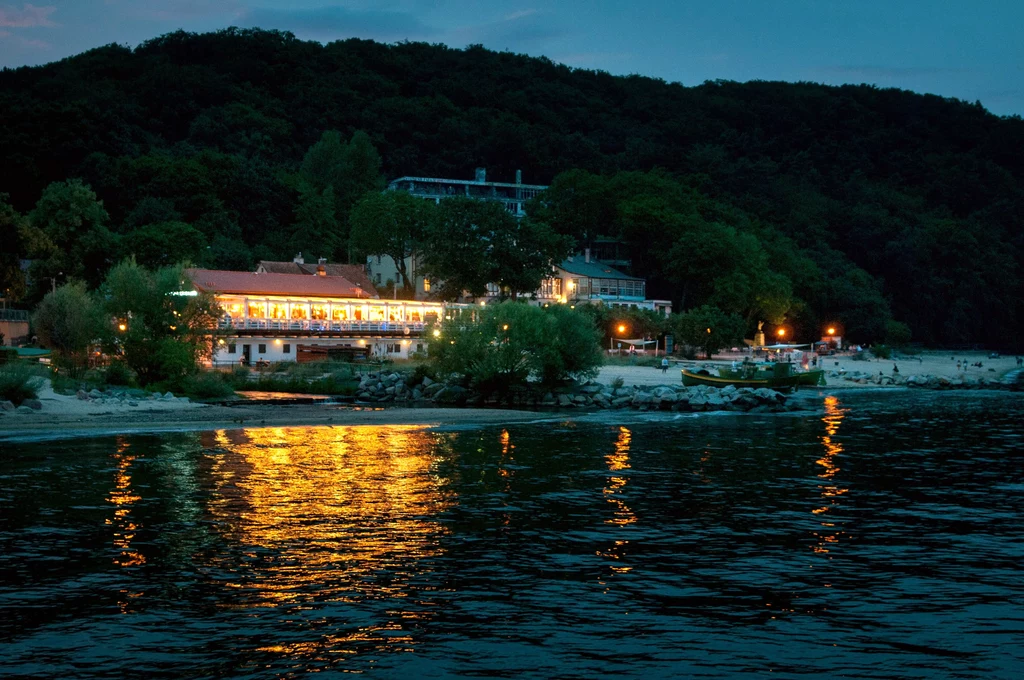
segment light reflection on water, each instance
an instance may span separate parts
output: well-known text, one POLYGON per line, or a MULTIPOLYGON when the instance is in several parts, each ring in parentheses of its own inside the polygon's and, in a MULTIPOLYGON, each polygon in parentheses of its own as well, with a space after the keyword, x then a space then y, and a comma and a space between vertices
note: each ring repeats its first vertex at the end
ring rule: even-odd
POLYGON ((739 675, 770 670, 775 675, 1015 677, 1024 659, 1024 573, 1022 404, 1008 396, 963 398, 824 396, 813 412, 792 416, 737 416, 524 426, 443 432, 417 426, 269 428, 155 436, 127 436, 5 448, 0 458, 0 675, 92 677, 137 673, 151 677, 298 677, 314 671, 374 672, 385 677, 487 676, 555 677, 739 675))

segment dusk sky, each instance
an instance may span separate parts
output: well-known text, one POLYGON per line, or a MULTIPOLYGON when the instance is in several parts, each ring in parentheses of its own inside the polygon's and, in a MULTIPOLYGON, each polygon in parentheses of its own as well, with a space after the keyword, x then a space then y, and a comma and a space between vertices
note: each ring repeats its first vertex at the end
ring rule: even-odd
POLYGON ((529 0, 354 0, 340 1, 318 0, 79 0, 6 3, 0 0, 0 66, 12 67, 45 63, 111 42, 131 45, 180 28, 200 32, 232 26, 290 30, 300 37, 323 42, 355 36, 387 42, 407 40, 443 43, 456 47, 479 42, 489 48, 544 56, 572 66, 605 70, 614 74, 638 73, 694 86, 708 79, 810 81, 834 84, 863 82, 979 101, 996 114, 1024 114, 1024 3, 1020 0, 719 0, 696 2, 685 0, 551 0, 542 3, 529 0))

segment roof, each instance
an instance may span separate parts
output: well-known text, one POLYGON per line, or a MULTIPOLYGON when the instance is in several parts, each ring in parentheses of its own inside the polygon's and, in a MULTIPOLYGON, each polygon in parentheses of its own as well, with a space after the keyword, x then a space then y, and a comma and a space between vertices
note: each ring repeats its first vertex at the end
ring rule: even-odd
POLYGON ((319 297, 348 298, 354 297, 368 298, 376 296, 340 276, 312 276, 305 274, 260 273, 218 270, 188 269, 187 273, 198 290, 209 293, 319 297))
MULTIPOLYGON (((337 276, 346 278, 352 283, 366 291, 373 297, 377 296, 376 290, 363 265, 351 264, 329 264, 324 264, 326 276, 330 277, 337 276)), ((258 269, 262 268, 267 273, 316 275, 318 270, 318 264, 310 263, 297 263, 293 261, 284 262, 272 261, 260 261, 258 269)))
POLYGON ((548 185, 519 184, 513 183, 440 178, 404 176, 389 181, 389 189, 398 183, 406 181, 425 183, 436 183, 499 187, 531 189, 544 190, 549 188, 548 185))
POLYGON ((633 280, 644 281, 639 277, 629 276, 604 264, 595 261, 585 262, 584 256, 577 256, 572 259, 567 259, 558 265, 559 268, 569 273, 592 278, 616 279, 625 280, 633 280))

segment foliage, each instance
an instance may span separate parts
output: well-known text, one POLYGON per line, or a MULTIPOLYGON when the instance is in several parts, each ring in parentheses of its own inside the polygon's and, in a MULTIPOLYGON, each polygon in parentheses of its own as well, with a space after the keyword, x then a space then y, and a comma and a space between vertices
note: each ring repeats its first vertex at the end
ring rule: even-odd
POLYGON ((367 255, 388 256, 394 261, 400 280, 398 284, 408 298, 416 285, 410 278, 405 259, 421 246, 429 224, 436 212, 432 204, 403 192, 389 191, 388 192, 367 194, 354 208, 350 217, 350 239, 355 250, 367 255))
POLYGON ((220 373, 208 371, 189 376, 182 382, 182 391, 189 397, 195 399, 213 399, 230 397, 234 395, 234 390, 232 386, 220 373))
MULTIPOLYGON (((493 178, 511 180, 518 168, 528 182, 553 186, 529 211, 537 222, 585 247, 608 249, 648 281, 648 297, 671 299, 678 310, 710 304, 743 317, 749 334, 758 320, 786 320, 802 337, 819 337, 822 323, 841 323, 851 343, 882 340, 890 319, 900 319, 922 343, 1014 343, 1024 322, 1024 247, 1019 226, 1024 218, 1024 120, 993 116, 977 104, 866 85, 711 81, 692 88, 638 76, 618 77, 473 45, 463 50, 411 42, 388 45, 355 39, 320 44, 277 31, 230 29, 206 34, 170 33, 131 48, 111 44, 50 65, 0 71, 0 183, 16 212, 25 214, 58 248, 35 264, 33 302, 52 286, 49 277, 82 278, 95 288, 137 228, 169 222, 184 223, 204 234, 205 266, 247 267, 258 257, 292 257, 291 236, 315 241, 328 222, 299 218, 299 209, 322 216, 320 201, 329 186, 337 228, 335 254, 348 254, 349 209, 366 193, 382 189, 381 176, 467 177, 482 164, 493 178)), ((30 249, 11 240, 0 247, 1 276, 10 281, 13 263, 30 249)))
POLYGON ((0 193, 0 232, 3 236, 0 240, 0 297, 15 302, 21 299, 26 293, 26 280, 21 265, 21 257, 46 254, 52 247, 45 235, 14 209, 8 202, 9 198, 7 194, 0 193))
POLYGON ((466 198, 454 198, 443 201, 436 209, 436 216, 430 223, 424 242, 423 273, 438 281, 436 297, 445 300, 457 300, 465 290, 472 296, 485 296, 488 284, 497 284, 502 296, 514 298, 521 294, 535 291, 544 277, 550 273, 552 262, 561 261, 571 250, 571 241, 556 234, 543 223, 514 217, 499 203, 478 201, 466 198))
POLYGON ((98 339, 102 313, 99 305, 87 290, 83 282, 72 282, 59 287, 45 296, 32 317, 33 326, 41 344, 53 351, 55 365, 66 369, 74 376, 86 369, 89 346, 98 339))
POLYGON ((695 348, 700 348, 709 359, 719 349, 741 342, 746 326, 744 322, 737 314, 731 314, 711 305, 705 305, 672 317, 671 322, 673 331, 680 342, 695 348))
POLYGON ((8 400, 17 405, 27 399, 36 398, 43 385, 43 379, 39 374, 38 367, 21 361, 11 361, 0 364, 0 400, 8 400))
POLYGON ((108 385, 121 386, 126 386, 131 385, 134 381, 132 372, 124 362, 115 360, 108 365, 103 375, 103 382, 108 385))
POLYGON ((889 321, 886 327, 885 341, 887 345, 902 348, 909 344, 912 336, 910 327, 904 323, 896 321, 889 321))
POLYGON ((173 294, 189 288, 186 275, 181 265, 149 271, 132 259, 128 259, 111 269, 102 287, 105 315, 111 321, 98 328, 109 351, 121 357, 143 386, 155 382, 168 382, 180 389, 184 378, 196 372, 200 362, 209 357, 212 350, 208 330, 214 326, 219 316, 219 309, 211 296, 204 294, 193 296, 181 296, 173 294))
POLYGON ((871 352, 877 359, 890 359, 892 356, 892 349, 888 346, 884 344, 877 344, 871 347, 871 352))
POLYGON ((429 355, 438 373, 468 376, 471 384, 485 393, 503 393, 530 380, 553 385, 568 379, 581 380, 595 376, 603 359, 599 343, 599 337, 589 316, 561 305, 545 308, 514 301, 508 301, 477 310, 467 310, 444 321, 437 329, 438 335, 430 334, 429 355))

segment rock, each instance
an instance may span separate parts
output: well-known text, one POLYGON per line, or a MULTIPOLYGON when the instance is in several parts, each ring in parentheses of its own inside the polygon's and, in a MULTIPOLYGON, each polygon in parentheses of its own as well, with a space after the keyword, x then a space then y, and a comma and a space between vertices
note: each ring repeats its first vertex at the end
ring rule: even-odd
POLYGON ((42 409, 42 403, 37 399, 24 399, 21 405, 37 411, 42 409))
POLYGON ((162 398, 166 400, 170 400, 174 399, 174 394, 169 391, 164 394, 162 398))
POLYGON ((88 392, 88 397, 94 399, 102 398, 104 396, 102 392, 94 388, 88 392))
POLYGON ((707 398, 703 396, 698 395, 698 396, 693 397, 688 400, 689 408, 694 411, 702 411, 706 409, 708 402, 707 398))
POLYGON ((427 388, 436 383, 435 382, 435 381, 430 378, 425 376, 422 381, 423 388, 427 388))
POLYGON ((384 389, 385 394, 391 396, 395 395, 397 389, 393 386, 389 386, 384 389))
POLYGON ((620 408, 624 407, 628 405, 632 402, 632 396, 620 396, 612 400, 611 404, 613 408, 620 408))
POLYGON ((590 400, 587 396, 583 395, 578 395, 573 398, 574 402, 578 404, 587 404, 590 400))
POLYGON ((424 395, 429 398, 434 397, 445 387, 443 383, 433 382, 423 390, 424 395))
POLYGON ((36 413, 33 409, 23 404, 16 408, 15 412, 22 413, 36 413))
POLYGON ((602 390, 602 386, 598 384, 588 384, 578 390, 583 394, 592 395, 600 393, 602 390))
POLYGON ((594 404, 601 408, 610 408, 611 404, 610 400, 602 394, 598 394, 594 396, 593 401, 594 404))
POLYGON ((557 398, 559 407, 567 407, 573 405, 573 399, 570 395, 564 394, 559 394, 557 398))
POLYGON ((457 405, 464 404, 468 397, 468 390, 459 386, 446 386, 436 392, 433 397, 435 402, 445 404, 453 404, 457 405))
POLYGON ((81 389, 79 389, 76 393, 76 398, 80 400, 87 400, 90 398, 89 397, 88 393, 81 389))
POLYGON ((136 407, 139 405, 138 402, 134 401, 128 401, 128 406, 132 407, 136 407))
POLYGON ((613 393, 615 397, 620 397, 633 396, 635 389, 632 387, 622 387, 615 389, 613 393))
POLYGON ((727 406, 727 402, 720 393, 715 394, 709 394, 707 398, 707 410, 722 410, 727 406))
POLYGON ((633 395, 632 402, 632 406, 642 406, 651 404, 653 399, 652 395, 642 391, 638 391, 633 395))
POLYGON ((4 401, 0 401, 0 410, 5 411, 15 411, 15 406, 12 401, 6 400, 2 400, 4 401))

